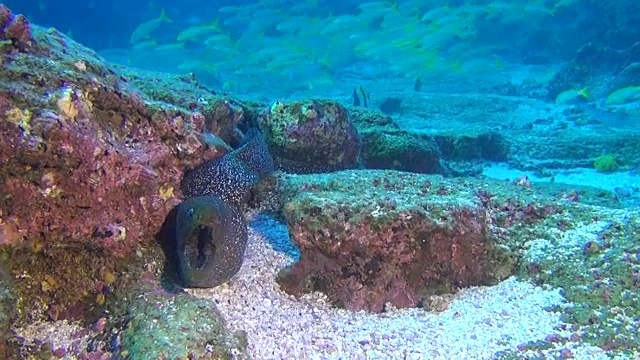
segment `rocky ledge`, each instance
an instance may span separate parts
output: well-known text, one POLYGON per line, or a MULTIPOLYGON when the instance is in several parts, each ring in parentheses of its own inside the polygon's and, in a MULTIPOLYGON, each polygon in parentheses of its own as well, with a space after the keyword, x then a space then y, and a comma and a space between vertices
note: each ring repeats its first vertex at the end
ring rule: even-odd
MULTIPOLYGON (((279 281, 284 290, 296 296, 313 291, 322 291, 337 305, 352 310, 383 311, 387 303, 399 308, 421 306, 429 307, 433 296, 454 293, 464 287, 494 284, 515 273, 521 261, 523 246, 533 238, 530 232, 544 224, 548 228, 565 228, 571 225, 566 216, 578 217, 589 212, 588 207, 578 207, 578 193, 569 186, 549 185, 532 191, 530 182, 523 178, 510 182, 466 178, 453 180, 434 175, 423 175, 389 171, 341 171, 321 176, 290 176, 285 179, 281 195, 292 241, 300 248, 300 260, 281 274, 279 281)), ((581 203, 599 198, 591 193, 581 203)), ((616 201, 610 197, 608 202, 611 206, 616 201)), ((600 199, 603 204, 607 202, 606 195, 600 199)))

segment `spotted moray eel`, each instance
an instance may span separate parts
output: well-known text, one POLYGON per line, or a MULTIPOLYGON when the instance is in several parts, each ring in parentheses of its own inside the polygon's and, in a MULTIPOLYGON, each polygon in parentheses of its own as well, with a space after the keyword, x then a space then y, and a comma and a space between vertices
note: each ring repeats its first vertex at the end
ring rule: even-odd
POLYGON ((247 242, 247 224, 240 206, 247 201, 252 186, 274 170, 274 161, 268 150, 262 134, 256 129, 252 129, 246 134, 244 143, 238 148, 219 158, 208 161, 185 173, 181 186, 185 199, 177 208, 176 227, 177 262, 181 277, 186 287, 214 287, 226 282, 238 272, 242 264, 247 242))

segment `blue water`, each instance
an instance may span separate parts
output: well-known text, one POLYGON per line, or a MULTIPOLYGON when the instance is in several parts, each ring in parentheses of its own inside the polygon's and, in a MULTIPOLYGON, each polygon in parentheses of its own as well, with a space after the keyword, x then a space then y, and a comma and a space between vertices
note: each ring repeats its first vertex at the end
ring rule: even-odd
POLYGON ((109 60, 131 66, 177 73, 193 72, 204 83, 233 93, 256 95, 267 92, 281 97, 322 93, 326 97, 348 95, 352 87, 369 79, 388 79, 387 84, 411 89, 417 76, 424 79, 425 89, 434 84, 481 75, 500 79, 513 77, 524 71, 523 66, 555 65, 573 58, 580 47, 589 42, 618 49, 627 48, 637 40, 640 32, 634 22, 640 7, 637 2, 619 0, 599 3, 587 1, 386 1, 374 2, 318 0, 312 1, 220 1, 213 2, 192 1, 65 1, 61 3, 50 0, 25 1, 13 0, 5 3, 16 12, 24 13, 36 24, 54 27, 83 44, 98 51, 109 60), (178 39, 183 30, 212 25, 200 35, 178 39), (155 20, 159 20, 133 40, 132 33, 155 20))

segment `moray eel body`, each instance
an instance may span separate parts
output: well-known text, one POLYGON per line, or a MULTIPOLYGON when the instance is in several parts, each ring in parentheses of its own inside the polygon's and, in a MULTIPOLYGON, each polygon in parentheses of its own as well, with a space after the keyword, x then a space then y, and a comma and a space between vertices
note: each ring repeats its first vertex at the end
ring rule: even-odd
POLYGON ((187 199, 178 206, 176 228, 176 234, 179 270, 186 286, 191 287, 215 287, 225 282, 238 272, 241 266, 247 242, 247 225, 241 210, 224 202, 221 198, 214 196, 199 196, 187 199))
POLYGON ((180 274, 185 285, 189 287, 215 287, 227 281, 238 272, 242 264, 247 242, 247 225, 240 207, 247 201, 251 188, 261 179, 274 170, 274 163, 261 133, 257 129, 246 134, 244 143, 237 149, 220 158, 208 161, 185 174, 181 184, 182 191, 186 199, 178 206, 176 224, 177 257, 180 274))
POLYGON ((219 158, 208 161, 185 174, 181 184, 182 191, 185 197, 212 195, 218 196, 224 201, 231 204, 239 205, 246 202, 251 187, 274 170, 274 162, 268 150, 262 134, 256 129, 252 129, 245 136, 245 141, 239 148, 219 158))

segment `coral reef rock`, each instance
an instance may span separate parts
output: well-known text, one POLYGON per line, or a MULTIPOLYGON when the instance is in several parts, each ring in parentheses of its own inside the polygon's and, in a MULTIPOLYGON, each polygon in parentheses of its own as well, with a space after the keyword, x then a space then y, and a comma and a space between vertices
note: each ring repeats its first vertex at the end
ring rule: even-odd
POLYGON ((179 181, 185 169, 221 155, 220 151, 207 145, 202 135, 214 124, 238 124, 244 116, 241 106, 235 106, 239 111, 225 111, 233 101, 222 98, 194 84, 188 85, 189 91, 178 92, 185 79, 168 79, 159 74, 145 83, 138 78, 121 75, 90 50, 80 46, 56 31, 32 26, 34 41, 33 52, 7 54, 0 75, 0 154, 0 181, 4 184, 0 207, 0 244, 19 244, 26 239, 48 245, 78 241, 94 243, 117 255, 127 255, 140 241, 149 241, 162 223, 169 210, 179 202, 179 181), (218 119, 226 113, 234 119, 225 120, 218 119))
POLYGON ((351 310, 383 311, 386 302, 398 307, 412 307, 420 305, 430 296, 455 292, 462 287, 494 284, 512 274, 518 259, 518 236, 497 236, 517 224, 539 221, 560 212, 555 206, 538 204, 524 188, 510 183, 481 181, 470 179, 444 181, 442 177, 387 171, 345 171, 324 175, 290 176, 284 181, 282 199, 291 237, 302 253, 300 260, 280 275, 279 281, 284 290, 296 296, 313 291, 322 291, 335 303, 351 310))
POLYGON ((0 54, 16 50, 21 51, 25 51, 31 48, 34 43, 34 41, 30 24, 27 18, 21 14, 13 14, 5 5, 0 3, 0 54))
POLYGON ((246 333, 233 333, 228 330, 221 315, 212 301, 205 299, 196 298, 184 293, 180 294, 160 293, 156 292, 139 296, 129 307, 124 330, 120 333, 121 343, 120 355, 124 358, 135 359, 231 359, 244 358, 247 345, 246 333))
MULTIPOLYGON (((243 140, 239 129, 258 115, 255 104, 248 105, 206 89, 191 77, 148 72, 108 64, 93 51, 82 46, 54 29, 45 29, 34 25, 0 5, 0 118, 0 252, 9 278, 15 279, 8 289, 16 300, 10 326, 26 321, 66 319, 92 321, 92 317, 108 308, 115 292, 124 291, 130 282, 114 281, 105 286, 105 278, 129 279, 157 258, 148 255, 160 253, 156 236, 170 213, 182 199, 179 183, 185 170, 224 155, 227 149, 211 143, 210 139, 221 139, 220 143, 241 144, 243 140)), ((0 297, 1 308, 9 297, 0 297)), ((0 342, 7 335, 0 331, 0 342)))
POLYGON ((301 172, 320 172, 324 171, 354 168, 359 166, 361 142, 356 129, 350 119, 347 109, 335 101, 313 100, 305 100, 288 104, 276 101, 265 116, 261 118, 261 128, 265 133, 269 149, 279 162, 280 167, 286 171, 301 172))

